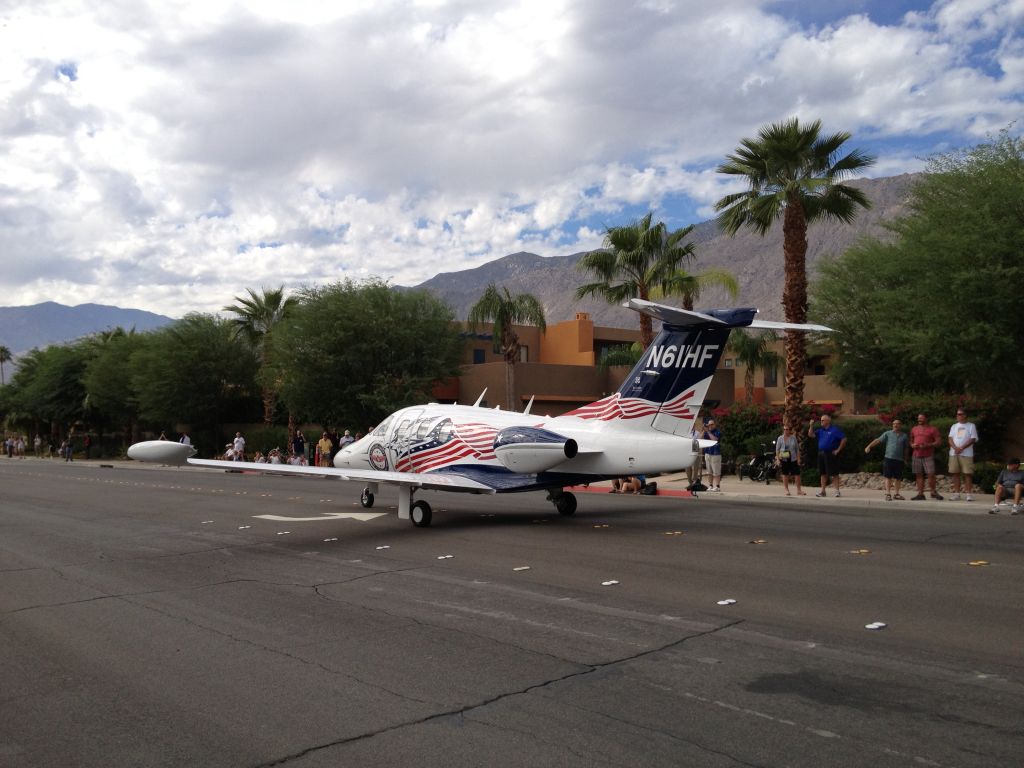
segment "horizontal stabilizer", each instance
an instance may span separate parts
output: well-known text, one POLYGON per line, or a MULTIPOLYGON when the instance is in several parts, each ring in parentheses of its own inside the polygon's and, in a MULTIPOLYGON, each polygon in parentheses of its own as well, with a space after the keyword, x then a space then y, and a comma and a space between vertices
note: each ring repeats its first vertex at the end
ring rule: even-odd
POLYGON ((633 298, 624 306, 657 319, 668 325, 681 328, 713 327, 770 329, 771 330, 791 330, 829 332, 833 329, 821 325, 780 322, 754 319, 758 311, 753 308, 716 309, 700 312, 664 305, 641 299, 633 298))
POLYGON ((771 330, 792 330, 809 331, 830 332, 834 330, 826 326, 815 324, 802 324, 781 322, 762 320, 753 320, 749 326, 750 328, 771 330))
POLYGON ((708 325, 727 326, 726 322, 715 317, 698 312, 659 304, 645 300, 633 298, 624 306, 655 318, 674 326, 687 326, 708 325))

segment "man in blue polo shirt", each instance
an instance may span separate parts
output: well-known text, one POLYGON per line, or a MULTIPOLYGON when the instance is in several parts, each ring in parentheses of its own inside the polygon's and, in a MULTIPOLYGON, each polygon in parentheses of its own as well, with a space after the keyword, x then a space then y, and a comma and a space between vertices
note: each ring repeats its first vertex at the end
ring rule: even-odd
POLYGON ((823 414, 820 418, 820 428, 815 432, 815 424, 813 419, 809 422, 808 436, 813 438, 817 435, 818 457, 818 466, 820 477, 820 491, 816 493, 816 497, 822 498, 827 496, 827 487, 830 477, 834 485, 836 498, 841 496, 840 485, 840 477, 838 471, 838 456, 845 447, 847 440, 845 433, 837 426, 832 423, 831 415, 823 414))

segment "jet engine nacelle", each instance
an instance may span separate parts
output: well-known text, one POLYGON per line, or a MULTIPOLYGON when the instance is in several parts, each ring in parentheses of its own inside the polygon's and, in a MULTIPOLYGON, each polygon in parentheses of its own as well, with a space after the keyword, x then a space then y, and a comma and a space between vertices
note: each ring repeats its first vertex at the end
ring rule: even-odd
POLYGON ((578 446, 576 441, 546 430, 534 427, 507 427, 497 433, 494 443, 495 456, 500 463, 513 472, 525 474, 532 474, 546 471, 578 455, 578 446))
POLYGON ((129 458, 143 462, 160 463, 170 465, 184 465, 187 459, 193 456, 197 452, 193 446, 166 440, 152 440, 136 443, 130 446, 127 452, 129 458))

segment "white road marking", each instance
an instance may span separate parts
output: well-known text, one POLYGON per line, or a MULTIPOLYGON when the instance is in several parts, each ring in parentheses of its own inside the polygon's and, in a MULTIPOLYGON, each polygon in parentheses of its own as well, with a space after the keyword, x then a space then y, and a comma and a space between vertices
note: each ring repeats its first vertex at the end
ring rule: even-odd
POLYGON ((370 520, 387 514, 385 513, 338 512, 334 513, 326 513, 322 515, 313 517, 294 517, 274 515, 256 515, 252 517, 268 520, 283 522, 312 522, 346 518, 364 521, 370 520))

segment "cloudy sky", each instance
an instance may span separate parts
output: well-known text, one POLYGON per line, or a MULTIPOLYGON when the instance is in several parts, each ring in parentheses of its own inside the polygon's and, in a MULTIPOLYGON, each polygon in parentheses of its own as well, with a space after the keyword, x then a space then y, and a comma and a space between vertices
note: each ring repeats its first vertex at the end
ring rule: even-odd
POLYGON ((555 256, 597 247, 605 227, 622 224, 651 208, 673 228, 712 217, 712 202, 733 188, 714 169, 737 144, 764 124, 795 116, 854 134, 850 144, 878 155, 873 177, 919 170, 928 155, 973 144, 1021 119, 1024 93, 1024 0, 473 0, 308 0, 233 2, 221 0, 0 0, 0 305, 106 303, 180 316, 190 311, 215 311, 250 287, 297 286, 372 275, 410 286, 441 272, 470 268, 519 250, 555 256))

